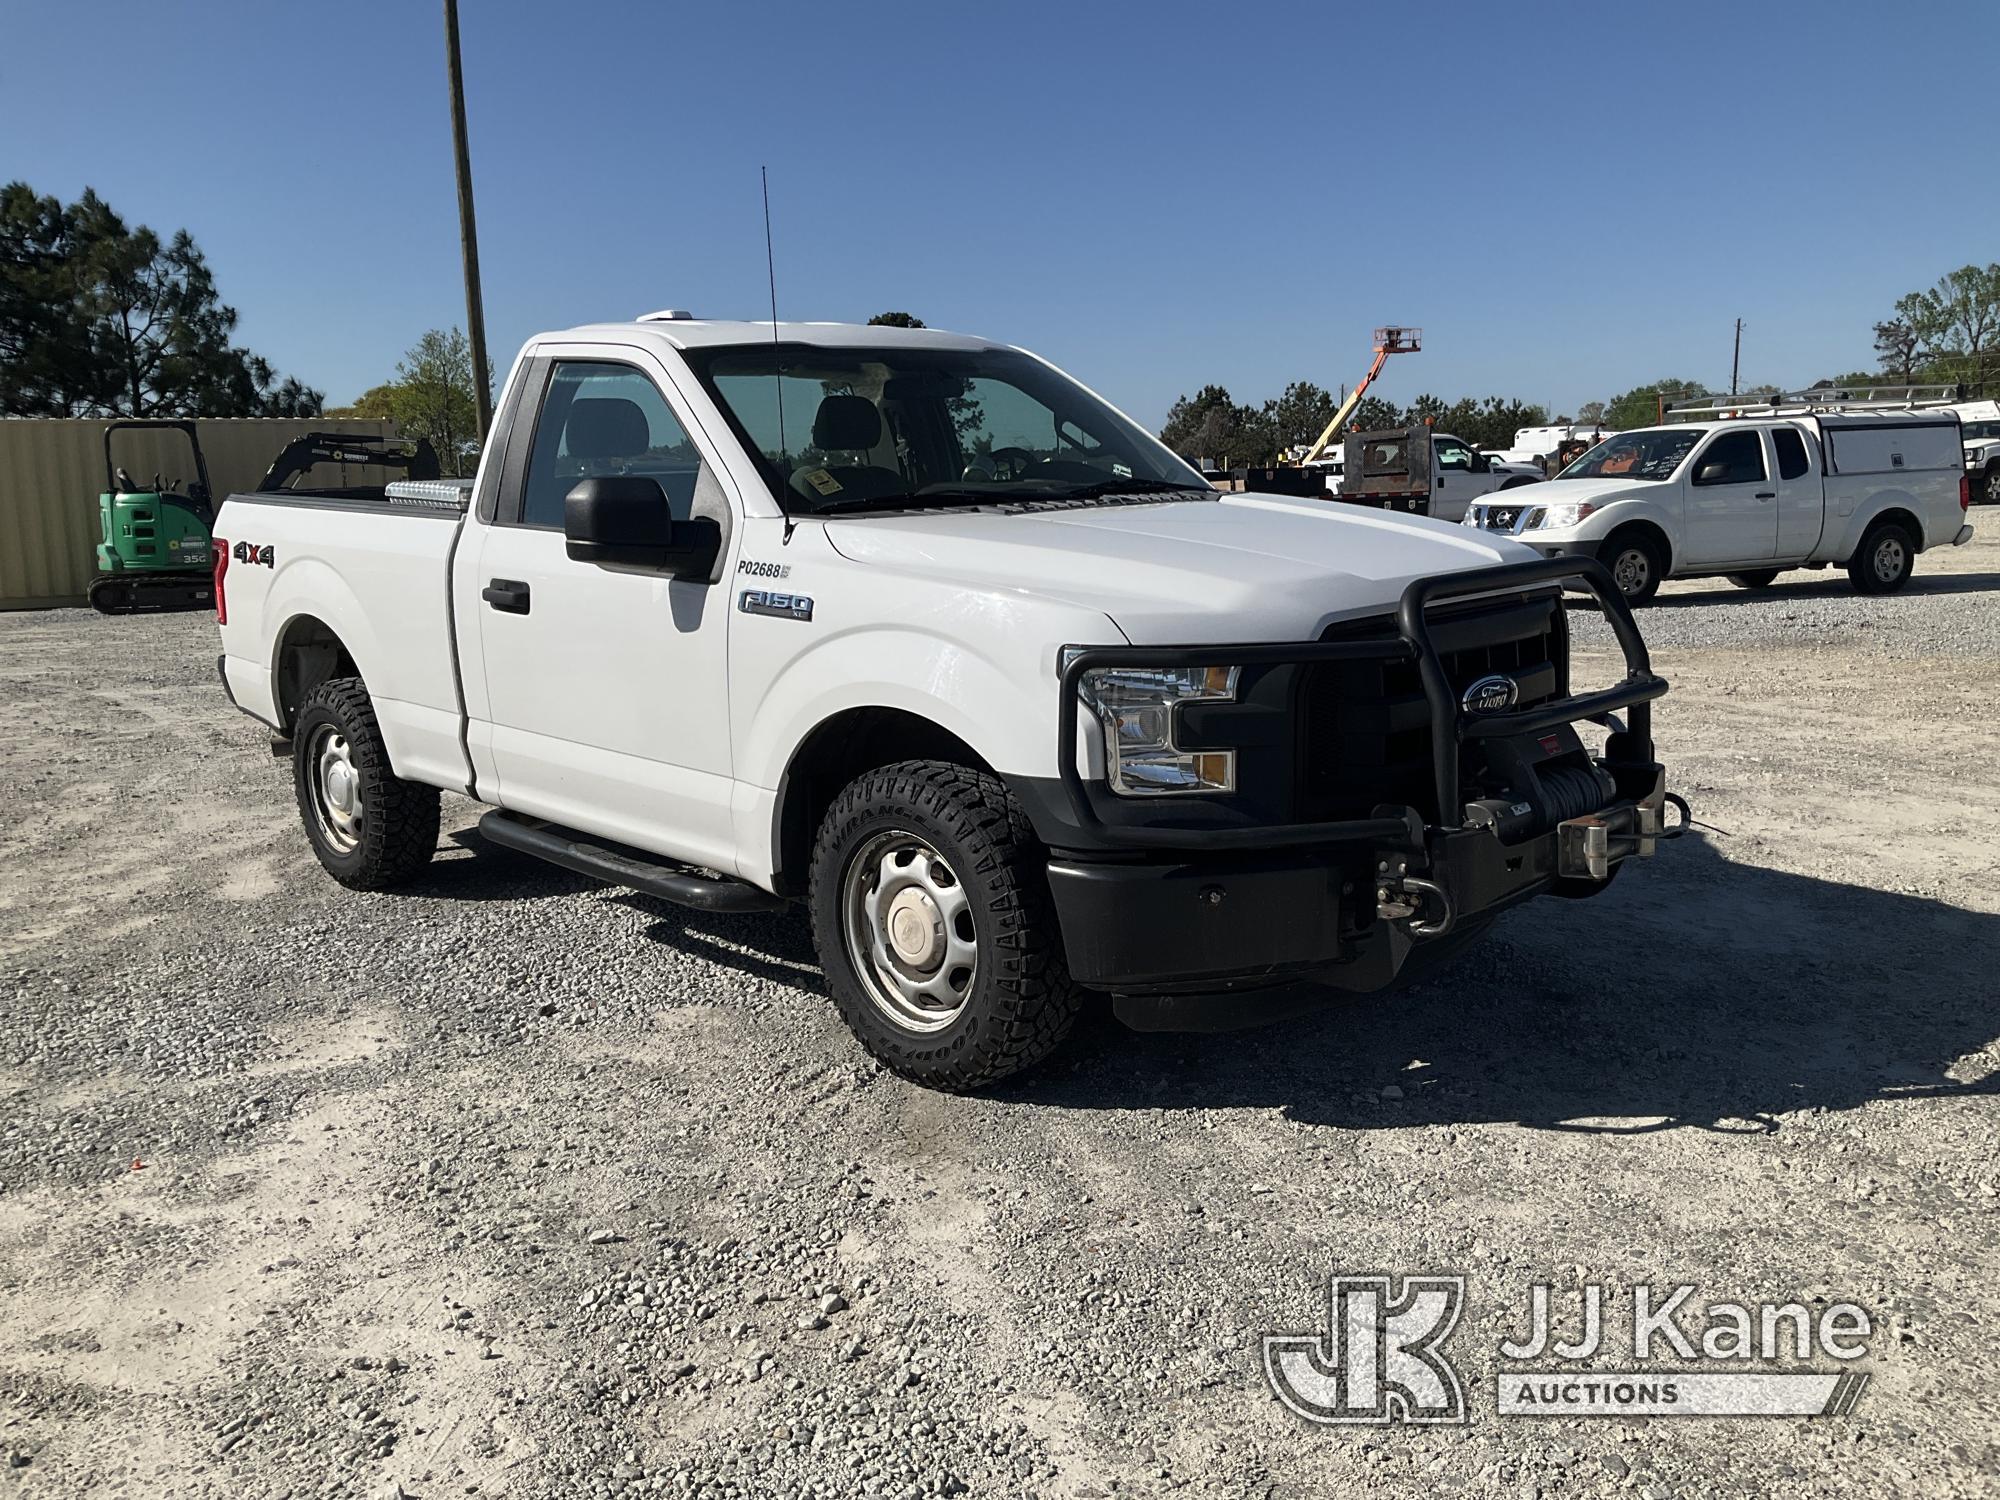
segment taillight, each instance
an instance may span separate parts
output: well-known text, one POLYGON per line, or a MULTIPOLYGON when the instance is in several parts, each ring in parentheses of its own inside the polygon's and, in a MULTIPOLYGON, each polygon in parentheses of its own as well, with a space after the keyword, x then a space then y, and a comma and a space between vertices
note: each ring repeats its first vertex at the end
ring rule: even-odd
POLYGON ((1969 473, 1962 473, 1960 483, 1960 503, 1962 511, 1968 511, 1971 503, 1971 481, 1969 473))
POLYGON ((212 575, 216 620, 219 625, 227 624, 227 613, 225 589, 225 577, 229 560, 229 544, 223 537, 212 537, 213 557, 213 571, 212 575))

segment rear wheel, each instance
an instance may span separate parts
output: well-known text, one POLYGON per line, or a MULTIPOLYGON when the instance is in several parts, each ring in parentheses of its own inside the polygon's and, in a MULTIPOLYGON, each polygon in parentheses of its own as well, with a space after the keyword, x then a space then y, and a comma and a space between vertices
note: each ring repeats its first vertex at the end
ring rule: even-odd
POLYGON ((1629 530, 1612 534, 1600 547, 1598 557, 1610 573, 1614 582, 1628 604, 1636 606, 1649 602, 1657 593, 1665 574, 1666 562, 1662 548, 1652 535, 1642 530, 1629 530))
POLYGON ((1747 589, 1762 589, 1770 586, 1779 575, 1781 570, 1775 569, 1765 569, 1727 574, 1728 580, 1737 587, 1747 589))
POLYGON ((1913 572, 1916 549, 1915 541, 1907 527, 1898 522, 1882 521, 1870 527, 1847 565, 1850 578, 1857 590, 1865 594, 1886 594, 1902 589, 1913 572))
POLYGON ((837 1009, 864 1046, 890 1069, 925 1086, 966 1091, 1002 1079, 1039 1061, 1058 1045, 1074 1022, 1082 996, 1069 977, 1046 875, 1046 853, 1003 784, 989 774, 942 762, 905 761, 863 774, 838 796, 822 822, 813 857, 810 900, 815 942, 837 1009))
POLYGON ((385 890, 410 879, 429 862, 436 848, 441 817, 438 789, 397 777, 391 767, 371 701, 359 677, 325 681, 308 696, 294 725, 293 750, 295 789, 305 831, 323 867, 341 884, 360 890, 385 890))

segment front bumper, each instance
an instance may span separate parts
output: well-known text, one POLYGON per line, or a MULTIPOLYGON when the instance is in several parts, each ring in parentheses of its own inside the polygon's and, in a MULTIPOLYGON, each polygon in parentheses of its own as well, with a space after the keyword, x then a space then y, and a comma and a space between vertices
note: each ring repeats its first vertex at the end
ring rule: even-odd
POLYGON ((1668 797, 1651 742, 1650 704, 1668 689, 1654 673, 1628 606, 1595 561, 1546 559, 1414 582, 1402 597, 1395 637, 1247 647, 1095 648, 1072 657, 1063 670, 1059 744, 1064 821, 1077 837, 1050 859, 1050 879, 1073 977, 1088 986, 1126 993, 1164 994, 1250 987, 1308 974, 1350 989, 1377 989, 1393 980, 1413 946, 1540 893, 1590 895, 1626 860, 1653 854, 1668 797), (1092 668, 1345 660, 1414 658, 1430 713, 1435 803, 1451 817, 1432 825, 1409 806, 1377 806, 1372 817, 1333 822, 1226 827, 1169 820, 1113 825, 1099 817, 1075 761, 1081 675, 1092 668), (1610 688, 1504 712, 1474 714, 1456 700, 1425 616, 1432 602, 1558 582, 1581 583, 1597 596, 1626 657, 1626 677, 1610 688), (1558 820, 1543 807, 1463 800, 1459 764, 1469 742, 1540 736, 1583 719, 1610 723, 1614 731, 1593 764, 1610 790, 1593 812, 1558 820))
POLYGON ((1053 858, 1048 869, 1073 979, 1089 987, 1121 993, 1168 994, 1252 988, 1307 976, 1346 989, 1377 990, 1393 980, 1413 948, 1544 893, 1586 897, 1602 888, 1627 860, 1652 856, 1664 831, 1665 779, 1656 766, 1653 786, 1645 794, 1557 824, 1551 832, 1509 844, 1494 828, 1425 829, 1420 848, 1386 841, 1371 850, 1375 879, 1356 878, 1346 863, 1315 853, 1280 853, 1124 863, 1072 858, 1053 858))

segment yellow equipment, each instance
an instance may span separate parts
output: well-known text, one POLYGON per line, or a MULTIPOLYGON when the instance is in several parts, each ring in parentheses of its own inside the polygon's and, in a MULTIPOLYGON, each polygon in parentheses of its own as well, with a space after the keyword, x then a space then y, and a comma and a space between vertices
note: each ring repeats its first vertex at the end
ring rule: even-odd
POLYGON ((1309 450, 1299 462, 1301 466, 1313 464, 1332 443, 1382 368, 1387 356, 1419 350, 1423 330, 1414 328, 1385 327, 1374 330, 1374 359, 1367 373, 1351 392, 1309 450))

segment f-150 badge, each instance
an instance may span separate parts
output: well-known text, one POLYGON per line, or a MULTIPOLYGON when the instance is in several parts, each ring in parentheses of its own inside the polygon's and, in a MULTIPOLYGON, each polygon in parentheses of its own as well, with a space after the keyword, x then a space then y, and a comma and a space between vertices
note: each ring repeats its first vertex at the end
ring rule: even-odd
POLYGON ((739 607, 742 612, 810 622, 813 615, 813 600, 806 596, 759 590, 744 590, 739 599, 739 607))

